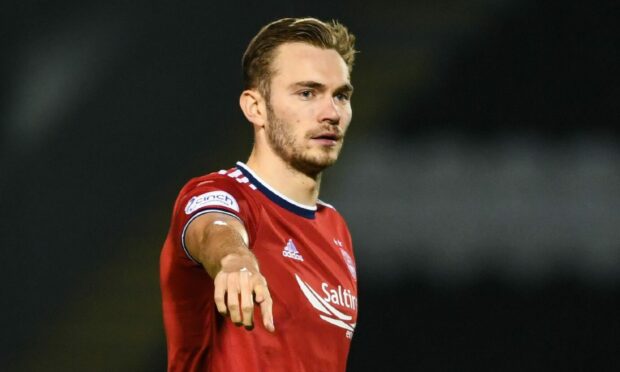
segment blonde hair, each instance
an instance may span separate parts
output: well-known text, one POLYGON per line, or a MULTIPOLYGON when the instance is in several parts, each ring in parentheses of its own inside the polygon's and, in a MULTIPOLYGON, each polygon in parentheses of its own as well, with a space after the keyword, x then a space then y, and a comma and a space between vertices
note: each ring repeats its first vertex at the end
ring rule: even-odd
POLYGON ((320 48, 336 50, 344 60, 351 74, 357 50, 354 49, 355 37, 345 26, 334 20, 328 22, 324 22, 315 18, 284 18, 265 25, 250 42, 242 58, 244 89, 258 89, 262 95, 269 99, 271 77, 273 73, 271 66, 276 48, 284 43, 293 42, 303 42, 320 48))

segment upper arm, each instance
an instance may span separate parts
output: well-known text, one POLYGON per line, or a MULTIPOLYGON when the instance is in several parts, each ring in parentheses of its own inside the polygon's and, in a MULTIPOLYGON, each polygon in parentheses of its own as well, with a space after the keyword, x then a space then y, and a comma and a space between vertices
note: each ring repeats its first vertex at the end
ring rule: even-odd
POLYGON ((239 244, 247 247, 249 243, 248 235, 245 227, 242 221, 237 217, 231 214, 225 212, 214 210, 208 210, 195 216, 187 223, 182 238, 185 251, 196 262, 201 263, 204 254, 201 250, 207 248, 205 244, 213 244, 213 239, 214 235, 218 235, 221 241, 233 241, 238 240, 239 244))

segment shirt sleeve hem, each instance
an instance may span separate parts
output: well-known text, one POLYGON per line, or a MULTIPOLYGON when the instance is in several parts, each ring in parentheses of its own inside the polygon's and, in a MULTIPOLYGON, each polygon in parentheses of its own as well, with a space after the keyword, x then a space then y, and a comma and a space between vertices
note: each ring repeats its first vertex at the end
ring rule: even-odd
POLYGON ((220 213, 228 215, 237 219, 243 223, 243 222, 239 216, 233 213, 220 209, 205 209, 200 211, 191 217, 185 224, 182 231, 181 238, 181 244, 184 251, 187 257, 196 264, 200 265, 200 262, 193 257, 190 253, 186 245, 185 240, 187 230, 190 224, 198 217, 208 213, 220 213))

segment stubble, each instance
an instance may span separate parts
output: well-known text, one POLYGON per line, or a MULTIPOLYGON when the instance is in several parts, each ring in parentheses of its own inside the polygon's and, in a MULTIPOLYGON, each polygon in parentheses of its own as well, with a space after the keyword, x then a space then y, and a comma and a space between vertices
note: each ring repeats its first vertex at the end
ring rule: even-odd
POLYGON ((292 168, 313 178, 315 178, 325 169, 335 163, 338 153, 335 158, 329 155, 328 151, 322 151, 317 154, 313 154, 309 153, 303 144, 297 143, 292 128, 292 124, 280 119, 275 113, 269 102, 267 105, 267 117, 269 124, 266 131, 268 141, 274 152, 292 168))

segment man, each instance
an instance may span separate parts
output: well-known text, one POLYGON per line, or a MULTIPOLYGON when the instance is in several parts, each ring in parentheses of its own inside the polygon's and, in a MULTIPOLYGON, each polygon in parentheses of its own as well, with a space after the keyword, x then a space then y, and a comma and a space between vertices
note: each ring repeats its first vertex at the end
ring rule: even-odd
POLYGON ((238 162, 236 167, 190 180, 182 189, 175 204, 171 226, 161 254, 160 268, 164 321, 167 339, 169 371, 345 371, 350 343, 357 319, 357 286, 351 239, 345 222, 334 208, 318 199, 322 171, 337 160, 352 114, 350 101, 353 90, 350 79, 354 56, 354 36, 338 22, 327 23, 311 18, 297 19, 285 18, 266 25, 251 41, 243 57, 245 88, 240 97, 241 110, 254 128, 255 143, 247 164, 238 162))

